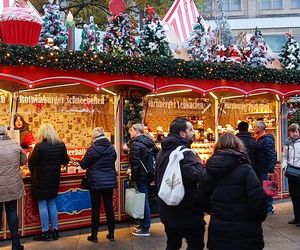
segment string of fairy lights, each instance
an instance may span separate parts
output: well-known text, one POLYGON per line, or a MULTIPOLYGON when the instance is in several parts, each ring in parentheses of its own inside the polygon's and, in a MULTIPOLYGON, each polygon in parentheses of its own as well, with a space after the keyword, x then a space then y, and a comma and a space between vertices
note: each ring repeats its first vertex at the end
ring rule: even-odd
POLYGON ((96 73, 119 74, 136 74, 144 76, 176 77, 194 79, 229 80, 251 82, 273 83, 286 84, 300 84, 300 70, 292 70, 284 69, 280 70, 263 67, 255 68, 238 64, 212 63, 204 63, 200 61, 187 61, 179 59, 173 59, 146 57, 115 57, 109 54, 75 51, 58 51, 50 50, 40 46, 34 47, 30 47, 18 45, 9 45, 0 43, 0 65, 15 66, 33 66, 47 68, 52 68, 64 70, 78 70, 83 72, 96 73))

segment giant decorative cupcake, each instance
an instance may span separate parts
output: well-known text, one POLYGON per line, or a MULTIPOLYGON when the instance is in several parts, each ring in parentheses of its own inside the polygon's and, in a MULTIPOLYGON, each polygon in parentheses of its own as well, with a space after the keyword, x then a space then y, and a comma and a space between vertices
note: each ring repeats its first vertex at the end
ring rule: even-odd
POLYGON ((29 46, 36 46, 38 42, 42 26, 42 21, 38 14, 28 2, 28 0, 15 0, 13 7, 4 8, 2 13, 0 15, 0 37, 3 42, 9 44, 17 44, 29 46))

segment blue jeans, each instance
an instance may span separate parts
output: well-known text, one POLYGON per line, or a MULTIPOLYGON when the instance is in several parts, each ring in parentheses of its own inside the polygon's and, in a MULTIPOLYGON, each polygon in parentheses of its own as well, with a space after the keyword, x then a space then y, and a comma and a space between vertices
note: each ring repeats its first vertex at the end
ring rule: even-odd
POLYGON ((12 238, 12 243, 13 247, 16 247, 20 245, 18 230, 19 222, 17 212, 17 200, 11 200, 13 201, 1 202, 0 203, 0 223, 2 219, 3 207, 4 204, 5 208, 8 223, 10 231, 12 238))
MULTIPOLYGON (((268 208, 268 213, 272 212, 273 210, 273 201, 274 201, 273 197, 269 197, 267 198, 268 208)), ((263 180, 269 180, 269 178, 268 173, 260 173, 260 177, 262 183, 263 180)))
POLYGON ((149 184, 142 182, 137 181, 136 184, 136 186, 139 192, 144 193, 145 193, 145 204, 144 215, 144 219, 141 219, 140 222, 140 226, 143 231, 148 232, 150 228, 151 220, 150 210, 149 199, 149 184))
POLYGON ((46 200, 38 200, 39 211, 40 217, 41 222, 42 232, 47 232, 49 229, 49 214, 50 216, 50 220, 52 225, 52 229, 54 230, 58 230, 58 217, 56 205, 56 198, 52 198, 54 199, 46 200))

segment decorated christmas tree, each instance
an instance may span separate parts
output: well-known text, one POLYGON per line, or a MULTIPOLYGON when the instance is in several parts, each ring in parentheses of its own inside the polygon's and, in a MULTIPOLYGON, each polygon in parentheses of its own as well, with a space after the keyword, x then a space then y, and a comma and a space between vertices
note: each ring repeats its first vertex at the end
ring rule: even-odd
POLYGON ((135 38, 131 33, 131 25, 128 14, 120 14, 111 16, 110 24, 105 33, 103 41, 103 51, 114 56, 139 56, 140 52, 136 45, 135 38))
POLYGON ((289 69, 298 69, 300 64, 300 51, 299 44, 294 38, 289 31, 287 34, 286 32, 286 41, 282 47, 282 49, 279 55, 279 59, 284 68, 289 69))
POLYGON ((136 97, 130 96, 124 100, 123 111, 124 116, 123 121, 123 125, 125 133, 124 138, 125 136, 124 141, 127 142, 130 138, 129 130, 132 125, 138 123, 143 123, 144 109, 143 103, 143 99, 141 97, 135 96, 136 97))
POLYGON ((209 35, 208 31, 206 31, 204 25, 202 24, 202 20, 203 20, 202 16, 200 16, 196 19, 198 19, 197 23, 194 25, 192 33, 187 42, 188 44, 187 51, 190 57, 195 60, 201 60, 205 62, 208 62, 212 60, 212 56, 211 39, 209 35))
POLYGON ((83 27, 81 38, 82 38, 80 46, 80 50, 82 51, 86 51, 99 52, 100 50, 101 45, 100 32, 98 27, 94 22, 94 17, 92 16, 91 15, 89 24, 85 24, 83 27))
POLYGON ((126 6, 124 0, 110 0, 109 7, 112 14, 110 19, 110 23, 107 29, 103 39, 103 52, 115 56, 140 56, 140 51, 136 45, 135 38, 132 34, 132 29, 130 20, 128 15, 124 14, 126 6))
POLYGON ((300 122, 300 108, 299 95, 294 95, 296 96, 291 97, 287 103, 287 107, 288 115, 287 114, 288 121, 288 125, 295 123, 299 124, 300 122))
POLYGON ((39 44, 41 45, 45 45, 45 42, 47 38, 52 38, 57 46, 61 48, 61 49, 65 49, 67 48, 68 36, 64 23, 61 19, 59 9, 59 5, 52 0, 48 0, 48 4, 47 2, 43 7, 44 11, 44 14, 42 18, 42 30, 40 35, 39 44))
POLYGON ((217 3, 217 14, 215 18, 216 25, 216 29, 214 30, 215 36, 218 41, 217 40, 217 44, 222 44, 227 48, 235 42, 235 39, 232 34, 229 23, 228 24, 227 18, 223 9, 223 0, 218 0, 217 3))
POLYGON ((161 24, 161 20, 155 12, 155 11, 152 7, 148 5, 146 9, 147 14, 144 20, 144 24, 143 28, 140 33, 140 38, 139 47, 141 51, 144 56, 155 57, 168 58, 172 57, 172 53, 167 40, 165 32, 161 24))
POLYGON ((250 41, 248 44, 249 49, 251 50, 251 54, 250 54, 248 63, 247 64, 252 67, 265 66, 269 63, 271 63, 273 59, 272 57, 268 55, 268 48, 261 32, 256 27, 254 34, 250 39, 250 41))

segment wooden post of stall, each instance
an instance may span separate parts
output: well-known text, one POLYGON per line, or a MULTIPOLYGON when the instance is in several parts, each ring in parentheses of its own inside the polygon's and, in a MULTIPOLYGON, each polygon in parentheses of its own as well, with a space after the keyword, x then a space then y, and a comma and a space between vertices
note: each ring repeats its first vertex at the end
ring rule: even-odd
MULTIPOLYGON (((277 145, 276 150, 277 154, 277 158, 276 160, 281 162, 282 160, 282 144, 281 121, 280 117, 281 109, 281 102, 279 97, 276 93, 276 103, 275 107, 276 123, 276 141, 275 145, 277 145)), ((281 190, 280 198, 282 199, 283 197, 283 176, 283 172, 280 166, 280 179, 279 179, 281 183, 279 183, 281 186, 280 190, 281 190)))
MULTIPOLYGON (((281 133, 282 137, 281 138, 281 142, 284 143, 288 136, 287 132, 288 126, 287 116, 288 114, 287 102, 285 101, 283 101, 280 107, 281 109, 281 133)), ((287 178, 284 177, 282 172, 282 193, 287 192, 288 192, 288 185, 287 178)))
MULTIPOLYGON (((280 115, 281 111, 281 103, 280 99, 278 99, 276 101, 275 111, 276 117, 276 141, 277 149, 276 147, 277 155, 277 161, 281 161, 282 159, 282 153, 281 155, 282 149, 282 139, 281 128, 282 130, 281 123, 280 115)), ((277 97, 278 98, 278 95, 276 95, 277 97)))
MULTIPOLYGON (((215 119, 215 123, 214 121, 215 125, 214 129, 215 137, 215 143, 216 143, 219 137, 218 131, 219 119, 219 101, 218 99, 214 99, 214 107, 215 119)), ((222 112, 221 110, 220 112, 222 112)))
POLYGON ((11 94, 10 103, 10 125, 9 125, 11 130, 14 130, 14 119, 16 112, 17 114, 18 104, 19 96, 19 92, 14 92, 11 94))
MULTIPOLYGON (((119 122, 121 115, 120 117, 120 112, 122 112, 121 107, 121 97, 119 94, 118 96, 114 96, 114 109, 115 125, 115 129, 114 134, 115 134, 114 138, 115 138, 114 142, 115 148, 117 152, 116 168, 118 176, 118 187, 121 187, 121 180, 120 175, 121 177, 120 157, 121 153, 120 151, 122 146, 120 145, 121 139, 121 133, 122 129, 120 127, 120 120, 119 122)), ((121 221, 121 188, 118 188, 118 221, 121 221)))
POLYGON ((8 134, 10 138, 15 140, 19 145, 20 141, 20 134, 19 130, 14 130, 14 118, 17 113, 19 98, 19 92, 14 92, 11 94, 10 103, 10 123, 9 125, 10 129, 8 130, 8 134))

